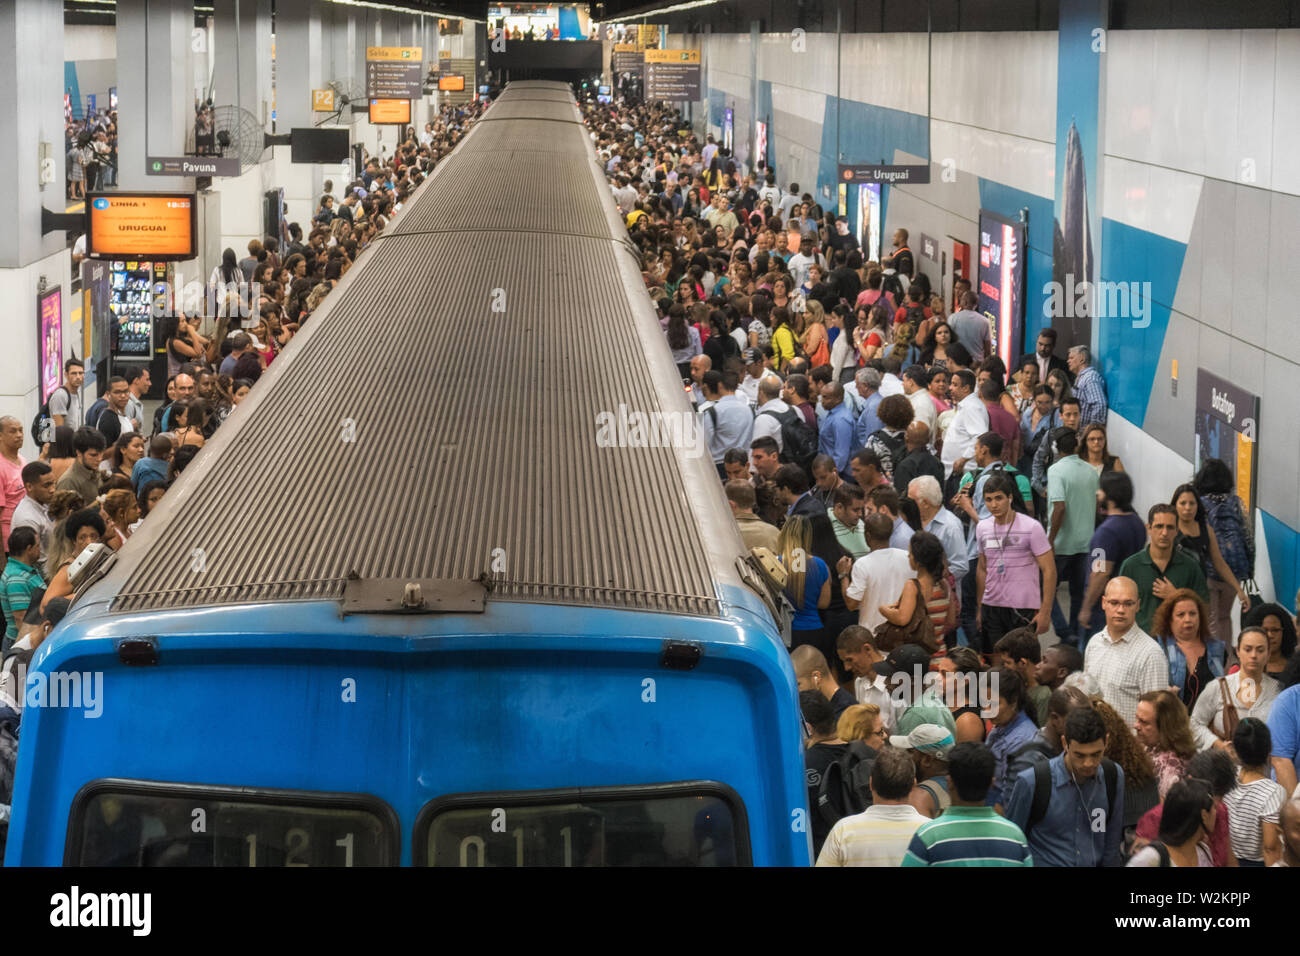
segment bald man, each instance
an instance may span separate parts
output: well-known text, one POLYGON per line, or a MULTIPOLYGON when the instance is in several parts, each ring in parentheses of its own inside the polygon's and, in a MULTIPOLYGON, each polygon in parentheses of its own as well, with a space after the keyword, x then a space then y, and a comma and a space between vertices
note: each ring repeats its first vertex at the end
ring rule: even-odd
POLYGON ((1136 625, 1139 602, 1138 586, 1131 578, 1121 576, 1110 579, 1103 594, 1102 604, 1107 626, 1088 641, 1084 657, 1084 672, 1096 680, 1103 697, 1120 715, 1129 727, 1134 723, 1138 699, 1146 692, 1167 689, 1169 684, 1169 665, 1160 645, 1136 625))
POLYGON ((799 691, 814 690, 825 696, 831 705, 837 721, 846 708, 857 703, 854 696, 839 687, 823 653, 814 646, 805 644, 795 648, 791 653, 791 661, 794 667, 799 691))
POLYGON ((931 429, 925 422, 914 419, 904 432, 906 455, 894 467, 894 484, 900 495, 905 494, 911 480, 924 475, 931 475, 942 484, 944 479, 942 462, 930 450, 931 429))
POLYGON ((712 361, 708 355, 701 353, 690 360, 691 393, 693 401, 697 407, 702 407, 705 401, 702 390, 703 376, 712 369, 712 361))
POLYGON ((0 548, 7 548, 13 514, 15 509, 25 496, 25 486, 22 480, 22 471, 27 463, 20 453, 25 435, 22 421, 14 416, 0 416, 0 548))
POLYGON ((844 401, 844 390, 840 383, 832 381, 821 390, 821 404, 827 414, 821 419, 818 437, 819 453, 829 456, 835 463, 836 469, 845 480, 851 480, 850 457, 853 447, 854 416, 844 401))

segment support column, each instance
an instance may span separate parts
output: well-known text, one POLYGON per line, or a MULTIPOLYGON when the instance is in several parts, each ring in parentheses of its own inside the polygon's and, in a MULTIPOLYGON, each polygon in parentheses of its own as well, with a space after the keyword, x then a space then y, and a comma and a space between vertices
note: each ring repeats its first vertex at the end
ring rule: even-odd
POLYGON ((214 99, 216 105, 238 105, 253 115, 264 128, 270 129, 271 91, 271 0, 214 0, 216 61, 214 81, 214 99), (238 30, 236 30, 236 5, 238 9, 238 30))
MULTIPOLYGON (((320 5, 312 0, 278 0, 276 24, 277 76, 276 94, 278 131, 284 133, 296 128, 314 126, 315 120, 311 100, 312 90, 322 88, 322 27, 320 5)), ((344 185, 336 163, 326 167, 320 164, 298 165, 290 163, 291 149, 288 145, 273 147, 273 186, 284 187, 289 220, 305 224, 311 220, 321 193, 323 180, 328 177, 335 182, 335 196, 342 197, 344 185)))
POLYGON ((22 421, 25 441, 21 454, 30 462, 40 451, 31 444, 28 426, 41 402, 37 356, 41 354, 37 320, 38 288, 41 279, 62 289, 60 325, 61 354, 54 357, 61 377, 64 357, 83 354, 84 346, 79 325, 67 321, 75 307, 70 294, 71 265, 64 232, 41 234, 41 208, 64 214, 69 204, 66 199, 64 118, 62 109, 64 41, 62 5, 39 0, 8 0, 0 5, 0 48, 8 51, 0 71, 0 174, 7 185, 9 215, 4 229, 0 229, 0 299, 6 306, 0 324, 0 415, 13 415, 22 421), (48 162, 42 166, 40 144, 49 144, 48 162))
MULTIPOLYGON (((271 0, 213 0, 214 22, 212 42, 215 62, 213 96, 215 107, 238 106, 252 116, 259 127, 269 132, 272 97, 271 80, 271 0)), ((213 233, 211 246, 216 250, 230 247, 242 258, 251 239, 265 239, 265 190, 271 186, 268 163, 271 152, 262 153, 262 162, 235 178, 215 179, 213 184, 217 199, 212 206, 209 229, 213 233)), ((210 270, 216 261, 205 261, 204 265, 210 270)))
POLYGON ((190 90, 191 66, 189 58, 193 15, 192 5, 185 0, 122 0, 117 7, 117 74, 119 98, 119 186, 124 190, 188 190, 194 187, 194 179, 150 176, 145 172, 148 155, 182 156, 195 114, 190 90))

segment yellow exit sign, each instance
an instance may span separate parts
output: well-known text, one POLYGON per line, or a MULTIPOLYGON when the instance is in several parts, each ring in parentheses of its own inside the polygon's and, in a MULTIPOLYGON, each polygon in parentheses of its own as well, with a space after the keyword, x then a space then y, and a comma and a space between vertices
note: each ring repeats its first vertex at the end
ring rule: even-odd
POLYGON ((318 112, 332 112, 336 110, 335 101, 335 91, 332 89, 312 90, 312 110, 318 112))
POLYGON ((690 50, 646 50, 644 63, 674 63, 697 64, 701 63, 700 49, 690 50))
POLYGON ((366 47, 366 61, 395 62, 409 61, 418 63, 422 61, 423 53, 423 47, 366 47))

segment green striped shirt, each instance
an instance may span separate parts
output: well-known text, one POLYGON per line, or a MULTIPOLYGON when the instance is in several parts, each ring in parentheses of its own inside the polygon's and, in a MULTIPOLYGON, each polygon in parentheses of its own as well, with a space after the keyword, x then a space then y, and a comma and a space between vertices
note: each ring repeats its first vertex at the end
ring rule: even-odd
POLYGON ((1032 866, 1032 859, 1025 836, 1017 825, 1001 816, 991 807, 951 806, 939 817, 921 826, 916 832, 901 863, 903 867, 945 866, 972 867, 1032 866))

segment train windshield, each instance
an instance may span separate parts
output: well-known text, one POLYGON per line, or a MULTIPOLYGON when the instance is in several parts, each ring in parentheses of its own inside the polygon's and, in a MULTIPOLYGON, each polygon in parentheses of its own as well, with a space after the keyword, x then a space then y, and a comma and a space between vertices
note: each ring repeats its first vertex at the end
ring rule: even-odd
POLYGON ((132 783, 85 790, 74 806, 66 864, 89 866, 189 866, 258 867, 398 865, 399 841, 395 815, 382 801, 363 795, 324 795, 290 792, 241 792, 235 789, 132 783))
POLYGON ((749 848, 740 801, 720 792, 666 792, 658 788, 640 793, 628 788, 613 788, 608 792, 591 791, 545 794, 500 794, 438 800, 427 806, 416 825, 415 863, 442 867, 724 866, 749 864, 749 848))

